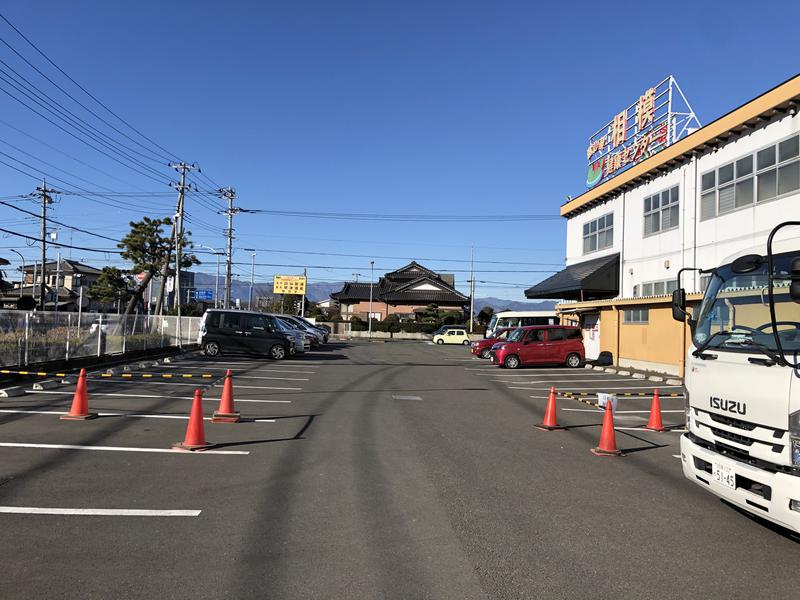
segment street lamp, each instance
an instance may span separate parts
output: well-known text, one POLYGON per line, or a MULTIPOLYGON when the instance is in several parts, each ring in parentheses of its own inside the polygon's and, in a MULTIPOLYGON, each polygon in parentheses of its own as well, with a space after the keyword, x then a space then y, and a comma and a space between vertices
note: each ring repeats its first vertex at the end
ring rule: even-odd
POLYGON ((24 282, 25 276, 25 260, 22 254, 16 250, 12 249, 10 250, 15 253, 20 257, 22 264, 22 274, 19 293, 20 298, 22 297, 23 293, 24 282))
POLYGON ((374 272, 374 260, 370 262, 371 269, 370 282, 369 309, 368 322, 368 336, 371 341, 372 327, 371 323, 372 319, 373 290, 374 272))
POLYGON ((206 245, 202 245, 202 247, 209 249, 215 254, 217 258, 216 273, 215 281, 214 304, 215 309, 218 307, 219 289, 219 280, 220 260, 220 256, 222 253, 218 251, 214 248, 206 245))

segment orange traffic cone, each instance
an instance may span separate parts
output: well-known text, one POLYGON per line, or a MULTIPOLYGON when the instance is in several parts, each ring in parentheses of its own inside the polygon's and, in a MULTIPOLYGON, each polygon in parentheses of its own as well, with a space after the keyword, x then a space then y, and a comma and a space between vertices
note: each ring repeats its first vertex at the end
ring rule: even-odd
POLYGON ((613 416, 613 406, 611 400, 606 403, 599 445, 591 450, 592 453, 599 456, 618 456, 623 453, 617 448, 616 443, 613 416))
POLYGON ((552 385, 546 406, 545 414, 543 422, 540 424, 536 425, 537 428, 550 431, 555 430, 562 430, 565 428, 558 425, 556 415, 556 396, 554 387, 552 385))
POLYGON ((658 388, 655 388, 652 400, 650 416, 647 424, 646 429, 659 432, 665 431, 662 421, 660 402, 658 388))
POLYGON ((175 443, 172 447, 176 449, 196 451, 201 451, 214 445, 205 441, 202 402, 202 393, 200 389, 196 389, 194 396, 185 438, 183 442, 175 443))
POLYGON ((85 369, 81 369, 78 379, 76 389, 69 414, 59 416, 61 420, 84 420, 96 418, 97 414, 88 412, 88 400, 86 378, 86 373, 85 369))
POLYGON ((228 423, 235 423, 241 420, 239 412, 235 412, 234 405, 232 382, 232 374, 231 370, 227 370, 222 394, 220 404, 218 410, 213 413, 212 422, 217 423, 221 422, 228 423))

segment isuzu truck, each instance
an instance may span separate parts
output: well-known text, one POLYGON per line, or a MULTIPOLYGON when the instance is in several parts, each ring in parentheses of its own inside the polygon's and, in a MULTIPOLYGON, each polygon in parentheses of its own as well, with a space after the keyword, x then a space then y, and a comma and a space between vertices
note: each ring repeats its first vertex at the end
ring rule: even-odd
POLYGON ((686 430, 680 441, 683 472, 688 479, 744 510, 800 533, 800 316, 800 220, 780 224, 771 231, 765 247, 740 253, 716 268, 699 271, 710 277, 699 311, 692 316, 686 312, 686 292, 681 287, 681 272, 672 300, 673 318, 682 321, 688 319, 692 337, 685 369, 686 403, 686 430))

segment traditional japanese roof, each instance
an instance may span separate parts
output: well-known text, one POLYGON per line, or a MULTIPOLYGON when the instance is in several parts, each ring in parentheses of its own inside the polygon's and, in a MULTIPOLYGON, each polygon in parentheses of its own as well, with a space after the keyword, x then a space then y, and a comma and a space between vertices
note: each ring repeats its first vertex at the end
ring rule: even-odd
POLYGON ((393 304, 417 304, 422 303, 429 304, 433 303, 438 304, 444 303, 449 304, 456 303, 460 305, 469 302, 469 297, 462 294, 436 276, 423 276, 381 294, 381 300, 393 304))
MULTIPOLYGON (((469 302, 469 297, 457 291, 453 285, 434 272, 413 261, 407 265, 380 278, 372 287, 373 300, 393 304, 454 304, 461 306, 469 302)), ((347 282, 340 291, 330 294, 331 298, 345 304, 368 300, 370 296, 370 283, 347 282)))
MULTIPOLYGON (((368 300, 370 296, 370 283, 354 282, 346 282, 342 290, 330 294, 330 298, 343 302, 354 302, 364 300, 368 300)), ((373 286, 373 298, 377 298, 377 290, 378 286, 373 286)))
POLYGON ((411 281, 424 276, 430 276, 435 278, 439 278, 439 275, 414 261, 395 271, 386 274, 385 278, 391 281, 399 282, 400 281, 411 281))
POLYGON ((560 210, 561 216, 568 218, 580 212, 605 201, 625 190, 635 186, 690 160, 695 154, 709 152, 724 144, 731 138, 747 132, 758 126, 797 108, 800 104, 800 74, 788 80, 694 132, 686 137, 656 153, 647 159, 562 205, 560 210))
POLYGON ((604 298, 612 297, 618 295, 620 257, 619 252, 609 255, 569 265, 563 270, 535 285, 524 292, 527 299, 555 299, 576 300, 604 298))

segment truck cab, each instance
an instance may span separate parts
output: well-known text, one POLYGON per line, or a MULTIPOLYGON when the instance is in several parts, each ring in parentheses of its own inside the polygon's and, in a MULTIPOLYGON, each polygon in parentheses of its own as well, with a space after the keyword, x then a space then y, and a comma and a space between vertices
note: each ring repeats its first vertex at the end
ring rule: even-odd
MULTIPOLYGON (((773 243, 773 235, 787 224, 781 224, 770 236, 766 253, 744 252, 709 271, 711 278, 696 317, 689 320, 692 331, 692 345, 688 351, 685 380, 687 404, 686 431, 681 438, 681 457, 684 475, 707 490, 749 512, 800 533, 800 368, 800 245, 797 238, 773 243)), ((678 288, 673 297, 673 316, 685 319, 685 292, 678 288)))

